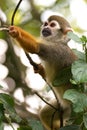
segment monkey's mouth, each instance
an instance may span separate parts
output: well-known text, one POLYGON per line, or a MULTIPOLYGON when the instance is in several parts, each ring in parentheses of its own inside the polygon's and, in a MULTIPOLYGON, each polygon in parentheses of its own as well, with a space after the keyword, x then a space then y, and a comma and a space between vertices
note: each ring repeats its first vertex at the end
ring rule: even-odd
POLYGON ((50 36, 51 34, 51 30, 48 28, 44 28, 42 31, 43 36, 46 37, 50 36))

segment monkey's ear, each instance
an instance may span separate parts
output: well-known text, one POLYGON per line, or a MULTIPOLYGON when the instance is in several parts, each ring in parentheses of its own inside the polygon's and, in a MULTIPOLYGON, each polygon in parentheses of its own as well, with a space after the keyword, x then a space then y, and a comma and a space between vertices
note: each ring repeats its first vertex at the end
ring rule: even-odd
POLYGON ((64 36, 65 34, 66 36, 67 32, 72 31, 70 32, 74 31, 71 29, 73 28, 67 27, 63 29, 64 36))

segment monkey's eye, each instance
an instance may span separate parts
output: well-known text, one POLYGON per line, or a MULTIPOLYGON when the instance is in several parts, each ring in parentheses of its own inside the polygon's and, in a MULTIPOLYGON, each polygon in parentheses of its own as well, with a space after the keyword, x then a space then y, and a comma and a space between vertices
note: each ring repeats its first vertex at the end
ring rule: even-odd
POLYGON ((49 24, 46 22, 45 21, 44 26, 47 26, 49 24))
POLYGON ((55 27, 56 25, 56 23, 52 22, 50 25, 51 27, 55 27))

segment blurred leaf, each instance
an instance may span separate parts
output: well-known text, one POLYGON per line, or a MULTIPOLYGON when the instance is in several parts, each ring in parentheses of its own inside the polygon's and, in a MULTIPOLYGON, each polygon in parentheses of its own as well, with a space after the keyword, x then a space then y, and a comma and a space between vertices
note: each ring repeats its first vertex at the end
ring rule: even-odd
POLYGON ((27 23, 29 24, 25 24, 23 27, 24 29, 33 35, 38 36, 40 36, 40 27, 41 25, 39 21, 37 20, 32 19, 32 20, 27 23), (37 25, 37 26, 36 27, 36 25, 37 25))
POLYGON ((44 130, 42 125, 40 121, 36 120, 30 120, 29 123, 32 128, 32 130, 44 130))
POLYGON ((87 128, 87 112, 83 114, 83 121, 86 128, 87 128))
POLYGON ((81 38, 80 38, 83 43, 86 43, 87 41, 87 37, 83 35, 81 38))
POLYGON ((57 87, 61 85, 65 84, 70 81, 70 79, 72 76, 71 71, 71 67, 68 67, 64 69, 59 72, 58 73, 53 82, 52 83, 54 87, 57 87))
POLYGON ((75 125, 68 125, 70 126, 66 126, 59 129, 60 130, 81 130, 80 127, 81 126, 75 125))
POLYGON ((3 121, 4 117, 4 108, 2 103, 0 103, 0 122, 3 121))
MULTIPOLYGON (((16 13, 14 20, 14 25, 17 25, 21 23, 22 18, 21 11, 18 10, 16 13)), ((13 14, 14 8, 11 8, 7 15, 8 19, 8 22, 11 23, 12 16, 13 14)))
POLYGON ((72 120, 72 124, 75 123, 73 124, 80 125, 83 121, 83 114, 84 112, 77 113, 73 111, 72 111, 70 120, 71 119, 72 120))
POLYGON ((32 130, 32 128, 28 126, 20 126, 20 127, 16 129, 18 130, 32 130))
POLYGON ((2 102, 3 104, 4 102, 4 106, 7 107, 13 107, 14 106, 14 102, 12 97, 6 94, 2 93, 0 93, 0 99, 2 102))
POLYGON ((63 8, 68 6, 70 1, 68 0, 56 0, 56 4, 58 4, 58 7, 62 7, 63 8))
POLYGON ((75 42, 82 43, 81 39, 74 33, 69 31, 67 34, 69 38, 75 41, 75 42))
POLYGON ((14 101, 12 97, 6 94, 0 93, 0 100, 3 104, 5 110, 9 113, 11 117, 19 123, 21 120, 21 118, 17 115, 15 110, 14 107, 14 101))
POLYGON ((83 112, 87 107, 87 96, 85 94, 81 93, 80 93, 74 89, 69 89, 71 90, 67 90, 64 94, 64 99, 66 99, 72 102, 73 104, 72 103, 73 107, 73 111, 78 113, 79 112, 83 112))
POLYGON ((7 10, 9 9, 10 12, 10 10, 13 6, 14 8, 14 4, 13 0, 8 1, 10 0, 2 0, 4 1, 0 0, 0 6, 2 9, 3 10, 9 12, 7 10), (3 3, 4 3, 4 4, 3 5, 3 3), (10 7, 11 8, 9 8, 9 7, 10 7))
POLYGON ((0 130, 4 130, 4 126, 3 122, 0 121, 0 130))
POLYGON ((70 81, 73 85, 77 85, 77 82, 76 84, 75 80, 70 79, 70 81))
POLYGON ((75 61, 72 65, 72 67, 71 71, 72 69, 73 79, 78 83, 82 83, 87 82, 87 63, 86 62, 81 60, 79 60, 75 61))
POLYGON ((75 53, 78 58, 78 59, 86 61, 85 60, 85 54, 75 49, 71 50, 75 53))
POLYGON ((0 89, 4 87, 0 85, 0 89))

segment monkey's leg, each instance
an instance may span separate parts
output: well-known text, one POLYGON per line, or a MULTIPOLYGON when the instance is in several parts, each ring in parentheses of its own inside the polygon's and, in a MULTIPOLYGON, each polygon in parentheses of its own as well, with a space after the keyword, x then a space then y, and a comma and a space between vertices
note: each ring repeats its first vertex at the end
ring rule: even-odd
MULTIPOLYGON (((40 115, 40 119, 42 123, 47 130, 58 130, 60 128, 60 120, 59 120, 59 114, 58 111, 55 110, 55 109, 47 105, 43 109, 42 108, 39 115, 40 115), (54 114, 56 114, 54 115, 54 114), (54 116, 54 117, 53 117, 54 116)), ((54 100, 49 103, 52 104, 55 107, 57 108, 58 106, 57 106, 57 102, 54 100)))

